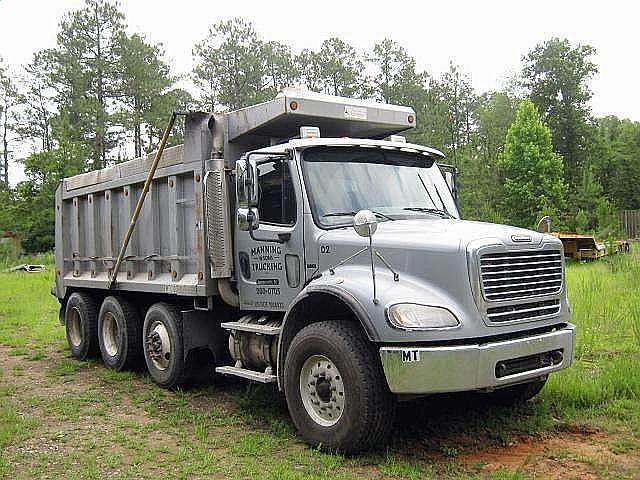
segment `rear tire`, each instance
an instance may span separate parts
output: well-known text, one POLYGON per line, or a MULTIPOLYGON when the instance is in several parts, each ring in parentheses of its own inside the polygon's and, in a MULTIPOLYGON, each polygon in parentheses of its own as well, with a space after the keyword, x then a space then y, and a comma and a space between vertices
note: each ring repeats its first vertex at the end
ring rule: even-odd
POLYGON ((74 292, 70 296, 67 302, 65 310, 65 324, 67 340, 73 356, 78 359, 83 360, 97 357, 99 353, 99 346, 97 333, 98 315, 97 304, 91 296, 82 292, 74 292))
POLYGON ((183 385, 186 381, 187 369, 185 364, 181 313, 175 308, 165 303, 161 302, 152 305, 146 313, 143 329, 144 356, 148 371, 155 383, 164 388, 172 389, 183 385))
POLYGON ((142 346, 141 323, 136 310, 127 299, 117 296, 109 296, 104 299, 99 312, 98 329, 99 346, 104 364, 109 368, 119 371, 139 366, 142 354, 142 346))
POLYGON ((290 414, 301 436, 310 444, 331 451, 340 451, 344 453, 352 453, 383 445, 392 427, 395 415, 395 401, 388 388, 376 349, 366 338, 357 324, 347 321, 324 321, 304 327, 294 338, 287 353, 284 375, 285 393, 290 414))

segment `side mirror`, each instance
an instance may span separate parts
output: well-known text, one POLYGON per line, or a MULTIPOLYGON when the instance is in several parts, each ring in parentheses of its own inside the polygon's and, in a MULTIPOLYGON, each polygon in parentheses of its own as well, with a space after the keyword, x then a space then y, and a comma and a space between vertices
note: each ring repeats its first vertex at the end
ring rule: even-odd
POLYGON ((445 181, 453 197, 453 198, 457 200, 457 187, 456 183, 459 172, 457 168, 451 165, 439 164, 439 167, 441 171, 445 181))
POLYGON ((258 176, 257 167, 256 163, 247 158, 242 158, 236 162, 236 197, 239 206, 245 208, 258 206, 258 184, 257 180, 258 176))
POLYGON ((551 217, 549 216, 543 216, 538 223, 537 227, 537 231, 541 233, 551 233, 551 217))
POLYGON ((445 172, 444 177, 447 184, 451 193, 454 193, 456 189, 455 186, 455 178, 452 172, 445 172))
POLYGON ((239 230, 246 231, 255 230, 259 228, 259 216, 257 208, 244 208, 242 207, 237 209, 237 221, 239 230))
POLYGON ((359 236, 366 237, 372 237, 377 229, 377 220, 375 214, 369 210, 359 210, 354 217, 354 229, 359 236))

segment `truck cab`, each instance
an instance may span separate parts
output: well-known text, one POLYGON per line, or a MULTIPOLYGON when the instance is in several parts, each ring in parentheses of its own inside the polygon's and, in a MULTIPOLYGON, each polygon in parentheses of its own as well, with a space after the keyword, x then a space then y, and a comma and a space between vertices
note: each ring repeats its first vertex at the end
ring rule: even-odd
MULTIPOLYGON (((210 350, 216 373, 277 385, 285 394, 291 416, 302 437, 311 444, 351 452, 369 448, 385 440, 393 424, 395 403, 416 396, 447 392, 478 391, 510 401, 523 401, 539 393, 549 374, 570 366, 574 356, 575 332, 566 295, 562 242, 551 235, 509 226, 462 220, 455 201, 455 170, 444 165, 444 155, 436 149, 407 142, 396 134, 416 126, 413 109, 288 90, 270 102, 222 115, 201 116, 191 131, 187 120, 184 162, 190 153, 202 162, 193 173, 205 177, 193 190, 195 227, 191 242, 207 247, 193 250, 196 259, 179 266, 194 285, 177 288, 174 273, 169 286, 154 292, 156 302, 138 307, 140 337, 133 338, 131 349, 140 349, 153 380, 170 389, 182 381, 189 350, 210 350), (193 298, 193 311, 163 313, 165 303, 176 305, 176 296, 193 298), (204 271, 188 277, 190 267, 205 264, 204 271)), ((56 286, 72 349, 85 308, 67 302, 77 287, 90 285, 99 300, 110 294, 103 283, 82 284, 77 257, 59 261, 73 268, 68 281, 62 276, 56 286)), ((150 289, 150 282, 135 281, 135 273, 121 278, 114 288, 121 297, 150 289)), ((109 353, 106 340, 100 343, 103 359, 109 353)), ((149 218, 159 215, 150 207, 149 218)))

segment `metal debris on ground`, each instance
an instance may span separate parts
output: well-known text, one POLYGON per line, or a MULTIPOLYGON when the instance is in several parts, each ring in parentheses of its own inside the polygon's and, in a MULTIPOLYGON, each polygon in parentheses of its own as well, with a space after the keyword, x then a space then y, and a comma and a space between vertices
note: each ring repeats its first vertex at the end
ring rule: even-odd
POLYGON ((22 271, 30 273, 38 273, 42 272, 46 270, 45 265, 41 264, 22 264, 13 267, 8 270, 10 272, 15 272, 22 271))

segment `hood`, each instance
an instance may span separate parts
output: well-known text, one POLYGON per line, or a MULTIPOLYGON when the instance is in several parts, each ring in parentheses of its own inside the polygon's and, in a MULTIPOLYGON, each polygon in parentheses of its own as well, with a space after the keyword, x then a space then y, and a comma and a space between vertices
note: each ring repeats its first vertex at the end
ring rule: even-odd
MULTIPOLYGON (((395 303, 412 303, 444 307, 461 320, 466 336, 475 337, 511 332, 515 329, 532 328, 528 320, 520 325, 487 325, 482 309, 487 305, 479 301, 473 289, 478 279, 475 268, 478 252, 486 246, 492 251, 537 249, 552 245, 562 248, 559 240, 550 235, 511 226, 453 219, 416 219, 379 222, 373 238, 374 249, 385 259, 374 257, 377 297, 381 309, 395 303)), ((321 275, 317 281, 334 282, 362 305, 371 308, 372 288, 371 254, 362 248, 368 246, 368 239, 359 236, 351 226, 324 232, 320 235, 317 254, 318 264, 313 266, 321 275), (334 275, 327 273, 333 267, 334 275)), ((422 340, 461 338, 459 331, 439 331, 420 334, 422 340)), ((559 317, 555 316, 540 321, 539 325, 557 323, 559 317)), ((402 336, 396 329, 386 329, 389 338, 402 336)), ((379 329, 388 327, 384 315, 380 312, 379 329)), ((410 332, 416 340, 418 334, 410 332)))
MULTIPOLYGON (((377 230, 373 237, 373 244, 379 248, 405 249, 409 250, 420 249, 429 251, 452 252, 464 250, 470 242, 478 240, 486 240, 486 243, 501 243, 508 245, 523 247, 537 247, 541 242, 545 234, 529 230, 511 226, 481 222, 452 219, 410 219, 412 220, 379 221, 377 230)), ((366 240, 356 234, 352 227, 346 227, 325 232, 320 238, 320 242, 348 245, 352 244, 361 245, 366 244, 366 240)))

